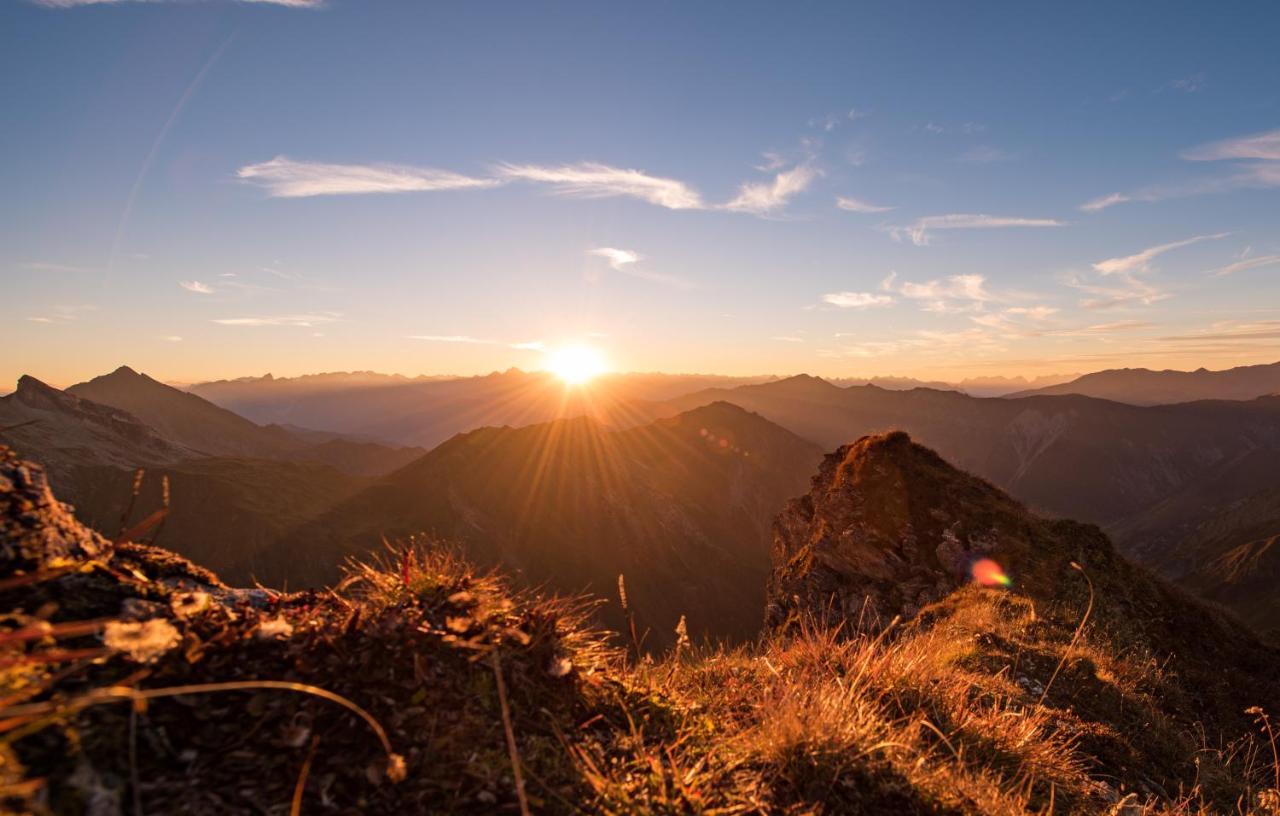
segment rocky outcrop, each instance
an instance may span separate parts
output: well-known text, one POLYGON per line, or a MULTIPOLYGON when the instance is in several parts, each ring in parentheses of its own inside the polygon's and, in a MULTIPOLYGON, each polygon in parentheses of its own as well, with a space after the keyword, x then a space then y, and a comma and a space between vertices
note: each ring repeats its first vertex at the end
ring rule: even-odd
POLYGON ((984 560, 996 561, 1005 576, 1026 592, 1049 595, 1073 560, 1098 563, 1116 558, 1107 540, 1094 526, 1040 519, 990 483, 950 466, 932 450, 914 443, 904 431, 864 437, 826 457, 808 495, 791 501, 776 521, 767 619, 775 628, 809 615, 824 623, 841 622, 853 628, 875 628, 896 617, 908 618, 972 580, 974 564, 984 560))
POLYGON ((70 507, 61 503, 54 497, 43 469, 36 465, 19 460, 8 448, 0 445, 0 575, 11 576, 41 570, 72 559, 93 558, 104 552, 109 545, 101 536, 80 524, 73 516, 70 507))

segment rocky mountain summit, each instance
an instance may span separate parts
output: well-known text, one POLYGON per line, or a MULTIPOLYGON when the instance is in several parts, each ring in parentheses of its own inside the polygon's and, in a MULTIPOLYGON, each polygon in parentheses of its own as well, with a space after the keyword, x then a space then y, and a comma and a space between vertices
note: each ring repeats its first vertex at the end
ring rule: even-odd
POLYGON ((778 626, 802 612, 816 614, 826 622, 859 621, 872 629, 894 618, 908 618, 974 580, 973 565, 989 559, 1024 590, 1050 591, 1073 560, 1096 566, 1117 559, 1098 528, 1073 522, 1041 520, 987 481, 952 467, 933 451, 914 442, 900 431, 863 438, 830 454, 824 460, 808 494, 790 502, 776 520, 769 621, 778 626))

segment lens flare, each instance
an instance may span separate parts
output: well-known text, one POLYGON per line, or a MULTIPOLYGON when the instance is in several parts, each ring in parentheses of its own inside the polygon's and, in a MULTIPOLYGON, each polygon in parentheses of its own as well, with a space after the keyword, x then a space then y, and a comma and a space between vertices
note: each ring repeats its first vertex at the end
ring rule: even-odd
POLYGON ((983 586, 993 587, 994 586, 1009 587, 1012 582, 999 563, 989 559, 982 559, 972 564, 971 573, 974 581, 983 586))

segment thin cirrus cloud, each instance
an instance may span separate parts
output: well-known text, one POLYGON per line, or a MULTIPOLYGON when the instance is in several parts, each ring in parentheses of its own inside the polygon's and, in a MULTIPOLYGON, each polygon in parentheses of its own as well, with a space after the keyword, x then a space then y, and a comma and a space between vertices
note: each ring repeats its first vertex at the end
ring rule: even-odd
POLYGON ((632 197, 657 206, 675 210, 702 209, 706 206, 699 192, 682 181, 650 175, 642 170, 618 168, 594 162, 581 162, 576 164, 553 166, 503 163, 497 166, 496 173, 501 179, 547 184, 557 193, 568 196, 586 198, 632 197))
POLYGON ((212 294, 215 290, 211 287, 197 280, 181 281, 178 283, 182 288, 190 292, 200 294, 212 294))
POLYGON ((556 194, 587 199, 627 197, 671 210, 720 210, 768 216, 782 209, 821 174, 806 163, 778 173, 771 181, 743 183, 734 198, 723 204, 708 204, 697 189, 682 180, 653 175, 643 170, 617 167, 595 162, 554 165, 503 163, 494 166, 492 177, 474 177, 442 169, 390 164, 342 164, 297 160, 281 155, 267 161, 242 167, 235 174, 242 181, 262 188, 272 197, 281 198, 482 189, 518 182, 546 185, 556 194))
POLYGON ((406 338, 416 340, 431 342, 462 344, 470 344, 485 345, 498 344, 496 340, 487 339, 466 335, 410 335, 406 338))
POLYGON ((804 191, 818 175, 818 171, 807 165, 800 165, 787 171, 779 172, 772 182, 754 182, 741 185, 737 196, 721 207, 726 210, 757 215, 767 215, 782 209, 796 195, 804 191))
POLYGON ((1215 276, 1227 276, 1241 271, 1280 264, 1280 255, 1268 255, 1238 261, 1210 271, 1208 274, 1215 276))
POLYGON ((1066 222, 1049 218, 1036 218, 960 213, 921 217, 911 224, 900 226, 889 226, 884 228, 894 240, 899 241, 906 237, 914 244, 921 247, 930 243, 930 233, 939 230, 1016 228, 1031 228, 1064 226, 1066 222))
POLYGON ((284 156, 278 156, 268 161, 238 169, 237 177, 246 182, 264 188, 271 197, 296 198, 317 196, 438 191, 491 188, 500 184, 498 179, 472 177, 445 170, 386 164, 336 164, 295 160, 284 156))
POLYGON ((310 327, 339 322, 342 314, 334 312, 319 312, 321 313, 223 318, 213 319, 212 322, 220 325, 233 326, 261 327, 265 326, 310 327))
POLYGON ((610 247, 601 247, 586 251, 589 256, 604 258, 612 269, 627 275, 676 288, 686 289, 693 288, 693 284, 686 279, 645 269, 638 264, 644 257, 635 251, 610 247))
POLYGON ((1280 129, 1220 140, 1184 150, 1179 155, 1183 160, 1198 162, 1233 162, 1233 171, 1222 175, 1210 176, 1176 184, 1151 186, 1128 192, 1116 192, 1093 199, 1080 205, 1079 209, 1086 212, 1097 212, 1118 204, 1130 202, 1152 202, 1229 192, 1244 189, 1258 189, 1280 187, 1280 129))
POLYGON ((856 198, 844 196, 841 196, 836 198, 836 207, 841 210, 850 212, 863 213, 882 213, 894 209, 894 207, 877 205, 856 198))
POLYGON ((1205 241, 1220 239, 1230 234, 1226 232, 1196 236, 1190 238, 1151 247, 1131 255, 1107 259, 1093 263, 1093 269, 1103 275, 1122 275, 1148 271, 1152 259, 1170 251, 1205 241))
POLYGON ((920 282, 905 281, 898 285, 896 271, 884 279, 880 286, 883 291, 895 292, 908 299, 923 301, 923 311, 947 314, 981 311, 987 303, 1005 300, 1005 296, 995 294, 987 289, 985 276, 977 274, 956 275, 920 282))
POLYGON ((886 305, 893 303, 895 298, 887 295, 864 292, 842 291, 824 294, 820 297, 824 303, 841 308, 851 308, 860 309, 886 305))
POLYGON ((1106 259, 1090 264, 1100 279, 1091 280, 1075 275, 1066 278, 1065 284, 1088 295, 1079 302, 1084 309, 1099 310, 1132 306, 1148 306, 1172 297, 1170 293, 1140 276, 1151 271, 1151 264, 1154 259, 1168 252, 1205 241, 1221 239, 1231 233, 1224 232, 1196 236, 1151 247, 1130 255, 1106 259))
POLYGON ((479 337, 468 335, 408 335, 405 339, 436 343, 491 346, 504 345, 511 349, 529 351, 545 351, 547 345, 540 340, 509 343, 496 339, 479 337))

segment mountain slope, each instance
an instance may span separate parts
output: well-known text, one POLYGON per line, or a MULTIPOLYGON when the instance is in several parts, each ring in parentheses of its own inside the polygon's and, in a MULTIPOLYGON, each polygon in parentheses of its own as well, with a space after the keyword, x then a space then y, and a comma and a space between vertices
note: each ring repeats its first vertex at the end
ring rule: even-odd
MULTIPOLYGON (((13 394, 0 399, 0 440, 46 465, 54 488, 75 505, 82 520, 110 537, 119 534, 127 524, 126 511, 133 507, 132 523, 162 506, 163 480, 169 480, 169 513, 163 529, 166 536, 175 536, 179 550, 238 582, 249 583, 259 574, 259 561, 270 554, 284 533, 334 505, 368 484, 365 479, 346 471, 364 469, 370 476, 386 472, 388 460, 401 461, 420 452, 337 440, 299 446, 288 452, 293 460, 240 457, 210 457, 170 440, 124 409, 102 405, 24 377, 13 394), (135 470, 145 470, 140 494, 134 499, 135 470)), ((213 413, 214 423, 198 426, 213 434, 221 423, 235 431, 244 426, 213 413)), ((160 405, 172 395, 144 383, 143 388, 161 394, 160 405)), ((197 417, 206 407, 195 406, 197 417)))
POLYGON ((126 366, 122 366, 113 372, 70 387, 66 391, 81 398, 127 411, 152 427, 163 436, 205 455, 253 456, 259 458, 278 456, 300 446, 299 441, 286 432, 265 428, 197 396, 172 388, 126 366))
POLYGON ((1078 394, 1138 405, 1168 404, 1201 400, 1250 400, 1267 395, 1280 394, 1280 362, 1270 364, 1245 366, 1212 372, 1203 368, 1192 371, 1133 369, 1113 369, 1084 375, 1068 382, 1031 390, 1025 390, 1009 395, 1014 398, 1036 395, 1078 394))
POLYGON ((910 635, 959 630, 970 633, 975 652, 959 661, 1010 677, 1044 703, 1069 708, 1081 722, 1073 728, 1100 761, 1100 772, 1122 778, 1141 766, 1150 790, 1168 790, 1199 769, 1186 759, 1200 738, 1176 723, 1199 722, 1209 734, 1242 733, 1250 727, 1247 704, 1262 704, 1268 711, 1280 704, 1280 650, 1262 644, 1241 623, 1125 561, 1096 526, 1040 518, 985 481, 958 470, 902 432, 862 438, 826 457, 809 493, 789 504, 775 526, 774 568, 770 584, 770 622, 778 628, 843 626, 844 632, 880 631, 900 620, 910 635), (1123 651, 1161 664, 1161 674, 1146 677, 1141 692, 1124 679, 1123 651), (1053 643, 1068 650, 1056 659, 1043 653, 1053 643))
MULTIPOLYGON (((767 565, 770 520, 788 498, 802 489, 821 453, 815 446, 735 406, 715 404, 639 428, 613 431, 585 417, 520 428, 488 428, 460 435, 296 532, 280 569, 296 577, 300 565, 310 565, 306 580, 333 580, 342 555, 368 553, 382 540, 421 532, 462 543, 469 559, 518 571, 526 581, 566 591, 588 589, 613 597, 619 573, 624 575, 630 604, 642 625, 652 626, 655 640, 667 639, 681 614, 687 615, 691 632, 747 637, 759 627, 767 565)), ((620 628, 620 611, 612 607, 609 620, 620 628)))
POLYGON ((714 400, 731 401, 830 449, 867 434, 903 429, 959 466, 988 479, 1039 510, 1101 524, 1116 524, 1163 500, 1213 467, 1250 451, 1280 452, 1280 398, 1270 397, 1247 402, 1204 402, 1152 407, 1139 407, 1079 396, 1034 397, 1019 399, 979 399, 952 392, 919 389, 898 392, 871 387, 839 388, 816 378, 804 376, 767 384, 701 392, 671 402, 674 408, 683 409, 714 400))
MULTIPOLYGON (((1180 583, 1201 596, 1229 608, 1257 630, 1266 634, 1272 642, 1280 643, 1280 593, 1276 592, 1280 584, 1280 532, 1274 535, 1246 542, 1199 566, 1182 578, 1180 583)), ((1272 529, 1280 530, 1279 524, 1272 529)))
POLYGON ((0 398, 0 439, 31 457, 39 459, 48 470, 61 494, 74 502, 80 499, 80 482, 75 475, 78 468, 105 466, 129 471, 153 463, 170 463, 197 455, 193 451, 162 436, 135 416, 123 410, 98 404, 49 386, 30 376, 22 376, 13 394, 0 398))
MULTIPOLYGON (((1032 544, 1018 572, 1059 579, 1038 589, 1017 579, 1008 591, 963 585, 894 628, 863 637, 848 620, 828 629, 808 624, 731 649, 678 648, 655 661, 626 659, 584 624, 585 603, 517 593, 434 549, 396 550, 387 566, 358 566, 337 590, 283 594, 230 588, 206 570, 156 547, 110 543, 84 529, 50 493, 40 468, 0 452, 0 695, 9 732, 0 749, 0 797, 12 812, 180 812, 194 816, 288 812, 433 813, 824 813, 980 816, 1274 813, 1279 797, 1260 711, 1279 706, 1280 655, 1211 610, 1121 564, 1110 573, 1104 539, 1091 527, 1024 517, 1007 497, 898 441, 853 445, 838 460, 856 472, 843 496, 935 498, 917 516, 923 535, 898 527, 891 544, 944 545, 969 541, 990 519, 1019 525, 1032 544), (1080 572, 1055 575, 1070 555, 1082 555, 1099 592, 1093 605, 1080 572)), ((818 528, 827 521, 832 482, 821 478, 815 485, 818 528)), ((895 534, 891 514, 879 531, 895 534)))
POLYGON ((401 466, 423 452, 421 448, 394 448, 363 440, 346 439, 340 435, 288 429, 277 425, 262 426, 200 397, 164 384, 123 365, 114 372, 71 387, 66 391, 81 398, 127 411, 155 429, 159 434, 192 450, 196 455, 321 462, 354 475, 380 475, 401 466))

